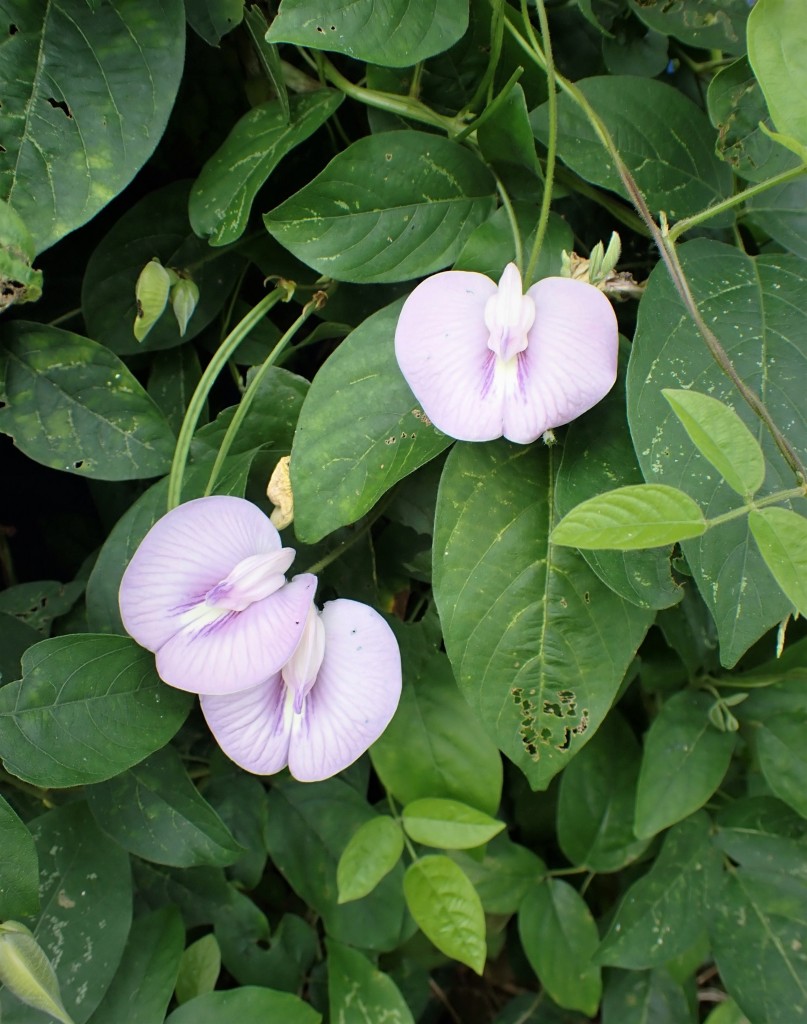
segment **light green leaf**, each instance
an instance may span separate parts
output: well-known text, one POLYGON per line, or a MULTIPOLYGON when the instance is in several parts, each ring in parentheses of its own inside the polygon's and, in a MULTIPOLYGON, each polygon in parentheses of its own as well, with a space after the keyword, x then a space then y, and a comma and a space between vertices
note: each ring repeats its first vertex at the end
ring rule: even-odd
POLYGON ((398 282, 429 274, 448 266, 458 255, 467 237, 495 208, 495 183, 489 171, 480 160, 460 144, 433 134, 411 131, 382 133, 360 139, 336 156, 314 180, 264 217, 267 231, 304 263, 337 280, 364 283, 398 282))
POLYGON ((125 849, 144 859, 177 867, 222 866, 234 863, 244 851, 210 805, 201 796, 189 778, 178 753, 170 746, 165 746, 127 771, 87 790, 88 804, 99 826, 125 849))
POLYGON ((16 31, 5 40, 0 59, 0 78, 5 84, 0 121, 3 149, 0 153, 0 194, 23 216, 39 252, 89 219, 124 188, 150 156, 162 134, 170 114, 183 69, 185 36, 182 0, 110 0, 91 11, 85 0, 47 0, 33 5, 26 0, 9 0, 4 6, 4 16, 16 31))
POLYGON ((758 725, 754 733, 760 768, 772 792, 796 810, 803 818, 807 818, 807 752, 804 745, 804 715, 796 717, 791 714, 774 714, 765 717, 758 725))
POLYGON ((51 964, 29 929, 15 921, 8 921, 0 925, 0 982, 15 996, 27 1005, 55 1017, 64 1024, 74 1024, 64 1007, 60 993, 58 980, 51 964))
MULTIPOLYGON (((635 447, 646 480, 682 488, 713 518, 738 507, 737 496, 707 461, 692 453, 692 443, 661 392, 686 384, 733 407, 757 440, 765 453, 766 480, 759 497, 794 486, 794 477, 771 438, 712 357, 674 289, 663 265, 653 271, 641 302, 627 379, 628 411, 635 447)), ((807 410, 803 399, 807 365, 802 309, 807 308, 807 262, 789 255, 773 254, 751 257, 734 247, 699 238, 678 248, 683 267, 704 321, 715 332, 739 376, 753 387, 776 423, 787 424, 787 438, 803 460, 807 454, 807 410)), ((787 616, 792 607, 767 570, 750 532, 748 517, 742 516, 682 545, 689 568, 718 629, 721 663, 731 667, 764 632, 787 616)), ((803 501, 792 506, 801 511, 803 501)))
POLYGON ((807 26, 799 0, 758 0, 748 19, 748 54, 751 65, 767 101, 768 108, 778 131, 792 136, 802 144, 807 144, 807 112, 801 99, 807 90, 807 70, 803 58, 807 40, 807 26))
POLYGON ((0 864, 0 919, 6 920, 35 913, 39 906, 38 883, 38 861, 33 839, 28 829, 5 799, 0 795, 0 848, 4 852, 0 864))
POLYGON ((414 841, 428 846, 449 849, 469 849, 483 845, 504 829, 505 824, 472 807, 458 801, 444 798, 423 798, 411 802, 402 809, 402 820, 405 831, 414 841))
POLYGON ((730 998, 719 1004, 709 1015, 704 1022, 704 1024, 751 1024, 734 1001, 730 998))
POLYGON ((140 916, 134 921, 117 971, 100 1004, 91 1019, 91 1024, 154 1024, 163 1019, 174 990, 183 949, 185 933, 179 911, 174 907, 165 907, 140 916))
POLYGON ((553 530, 550 538, 551 542, 563 546, 624 550, 664 546, 703 534, 706 529, 706 522, 699 506, 685 492, 665 485, 640 484, 624 486, 594 497, 577 506, 563 518, 553 530))
POLYGON ((802 615, 807 615, 807 519, 794 511, 778 507, 751 510, 749 517, 749 528, 768 568, 783 592, 802 615))
POLYGON ((467 965, 481 976, 486 960, 485 924, 484 913, 479 897, 470 881, 458 865, 445 855, 427 855, 412 863, 406 870, 403 883, 407 905, 418 925, 429 940, 445 955, 467 965))
POLYGON ((22 658, 23 679, 0 688, 0 745, 6 770, 40 787, 65 787, 97 782, 113 777, 165 745, 183 722, 193 701, 189 695, 166 686, 157 675, 152 654, 127 637, 80 634, 48 639, 30 648, 22 658))
POLYGON ((404 848, 404 838, 399 825, 392 819, 385 816, 380 816, 364 822, 352 836, 339 859, 337 873, 338 902, 343 903, 362 898, 373 890, 376 886, 398 863, 404 848))
POLYGON ((414 1018, 406 1002, 391 977, 374 966, 360 953, 331 939, 326 939, 330 1020, 341 1024, 415 1024, 414 1018))
POLYGON ((598 873, 617 871, 640 856, 648 844, 646 840, 637 840, 633 831, 636 786, 641 758, 638 744, 632 731, 618 711, 614 710, 609 714, 593 738, 568 765, 561 776, 557 815, 557 834, 560 847, 572 863, 598 873))
POLYGON ((648 838, 699 809, 717 789, 727 770, 737 739, 736 733, 721 732, 710 724, 707 714, 715 699, 706 693, 686 690, 677 694, 665 703, 646 735, 644 751, 637 789, 635 832, 639 838, 648 838))
POLYGON ((663 389, 662 393, 699 451, 722 475, 726 482, 740 495, 750 497, 761 487, 765 477, 765 462, 761 447, 735 411, 719 400, 695 391, 670 389, 663 389))
POLYGON ((391 723, 369 751, 373 765, 386 789, 403 804, 425 797, 443 797, 460 800, 490 814, 495 813, 500 803, 503 777, 501 756, 480 720, 459 692, 447 656, 430 643, 422 625, 399 626, 393 621, 402 656, 404 685, 399 706, 391 723))
POLYGON ((208 933, 188 946, 182 954, 176 981, 176 998, 180 1005, 200 995, 214 990, 221 968, 221 952, 215 934, 208 933))
MULTIPOLYGON (((715 155, 713 130, 703 112, 679 90, 653 79, 624 75, 587 78, 576 83, 617 141, 620 154, 653 213, 664 210, 670 220, 685 217, 730 194, 732 176, 729 168, 715 155)), ((627 196, 619 176, 586 116, 568 96, 561 95, 558 100, 559 122, 558 153, 563 162, 588 181, 627 196)), ((548 112, 545 104, 530 115, 533 131, 542 142, 547 142, 548 112)), ((727 220, 715 217, 711 223, 719 225, 727 220)))
POLYGON ((336 110, 344 98, 343 94, 334 90, 323 89, 312 93, 291 97, 286 110, 278 99, 254 107, 235 124, 226 140, 204 166, 190 193, 189 208, 190 223, 197 235, 207 238, 212 246, 227 245, 237 240, 245 230, 255 196, 268 177, 286 154, 316 131, 336 110))
POLYGON ((390 67, 408 67, 447 49, 464 35, 468 25, 468 0, 436 0, 426 5, 409 3, 405 0, 394 0, 382 6, 371 0, 334 0, 325 7, 316 0, 283 0, 278 15, 271 25, 266 38, 271 42, 289 42, 316 49, 340 52, 359 60, 390 67))
POLYGON ((188 22, 197 34, 211 46, 218 46, 223 36, 232 31, 241 21, 244 15, 244 0, 185 0, 186 15, 188 22))
POLYGON ((205 993, 191 1000, 172 1012, 166 1019, 165 1024, 253 1024, 267 1024, 270 1020, 286 1024, 320 1024, 322 1017, 312 1006, 291 993, 278 991, 258 986, 244 986, 230 990, 205 993))
POLYGON ((169 471, 175 438, 160 411, 122 361, 101 344, 54 327, 18 321, 8 325, 4 343, 6 358, 5 407, 0 410, 0 430, 13 436, 17 445, 31 458, 54 469, 107 480, 126 480, 157 476, 169 471))
POLYGON ((596 953, 596 961, 601 964, 635 969, 659 967, 683 953, 696 942, 706 924, 708 899, 720 882, 722 857, 711 841, 711 823, 706 813, 700 812, 671 828, 665 837, 660 853, 648 872, 627 890, 596 953))
POLYGON ((438 495, 433 552, 434 588, 446 645, 460 689, 505 754, 521 768, 534 788, 544 788, 592 735, 604 718, 655 612, 623 601, 600 581, 577 552, 547 542, 553 519, 552 497, 558 455, 554 448, 496 443, 455 445, 445 464, 438 495))
POLYGON ((397 302, 370 316, 342 343, 315 376, 300 413, 292 449, 290 469, 295 502, 295 534, 309 544, 360 518, 396 483, 451 445, 451 439, 437 430, 426 417, 399 370, 394 353, 394 332, 402 303, 397 302))
POLYGON ((526 896, 519 911, 518 920, 519 933, 526 956, 543 986, 555 1002, 567 1009, 580 1010, 591 1018, 595 1015, 600 1002, 602 987, 600 968, 591 960, 599 940, 596 923, 585 902, 576 890, 567 883, 556 879, 548 879, 526 896))

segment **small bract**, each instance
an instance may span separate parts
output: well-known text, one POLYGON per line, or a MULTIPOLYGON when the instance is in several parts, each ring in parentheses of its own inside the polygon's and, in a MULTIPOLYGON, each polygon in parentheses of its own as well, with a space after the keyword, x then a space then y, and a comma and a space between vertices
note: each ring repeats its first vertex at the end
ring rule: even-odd
POLYGON ((609 301, 597 288, 584 282, 554 276, 540 281, 523 294, 519 269, 512 263, 507 266, 498 285, 486 276, 475 272, 445 271, 420 283, 405 302, 396 328, 395 349, 400 369, 424 411, 438 429, 459 440, 485 442, 502 436, 517 443, 531 443, 549 429, 568 423, 592 407, 606 395, 616 380, 618 341, 617 319, 609 301))
POLYGON ((119 595, 121 616, 126 629, 139 644, 156 653, 157 671, 163 680, 176 688, 202 694, 230 694, 251 687, 275 674, 290 659, 300 641, 316 587, 316 577, 305 573, 287 583, 285 575, 295 556, 294 549, 282 547, 278 531, 255 505, 239 497, 211 496, 187 502, 170 511, 152 527, 136 551, 122 579, 119 595))
POLYGON ((230 696, 201 696, 201 706, 208 725, 223 751, 238 765, 255 774, 272 774, 287 766, 298 781, 311 782, 328 778, 350 765, 382 734, 398 706, 402 683, 400 654, 395 636, 380 614, 356 601, 339 599, 325 604, 321 613, 311 605, 302 639, 295 653, 282 670, 257 686, 230 696))

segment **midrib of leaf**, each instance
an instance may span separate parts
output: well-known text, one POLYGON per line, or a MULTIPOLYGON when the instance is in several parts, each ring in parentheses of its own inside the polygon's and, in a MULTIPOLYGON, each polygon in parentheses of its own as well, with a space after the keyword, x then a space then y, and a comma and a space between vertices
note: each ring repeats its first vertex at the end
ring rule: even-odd
POLYGON ((31 93, 24 112, 24 130, 18 147, 11 185, 8 194, 8 200, 10 204, 14 190, 19 178, 18 172, 21 155, 27 140, 38 149, 32 139, 29 140, 29 129, 31 118, 31 110, 34 99, 39 93, 42 68, 44 61, 44 52, 48 21, 53 5, 50 0, 46 0, 46 7, 42 21, 42 29, 35 70, 31 84, 31 93))
POLYGON ((735 878, 761 925, 772 946, 776 949, 790 974, 803 996, 807 997, 807 991, 792 963, 778 935, 771 929, 768 918, 748 891, 743 884, 740 874, 736 873, 735 878))

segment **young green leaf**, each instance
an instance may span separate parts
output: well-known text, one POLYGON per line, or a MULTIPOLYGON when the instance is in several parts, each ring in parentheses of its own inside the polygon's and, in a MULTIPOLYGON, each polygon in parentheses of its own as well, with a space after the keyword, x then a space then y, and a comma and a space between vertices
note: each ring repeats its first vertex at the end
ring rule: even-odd
POLYGON ((759 444, 734 410, 717 399, 697 392, 686 390, 663 389, 662 392, 694 444, 738 494, 750 497, 761 487, 765 477, 764 454, 759 444))
POLYGON ((73 1024, 72 1019, 65 1010, 59 990, 59 984, 50 962, 29 929, 14 920, 0 924, 0 982, 22 1002, 54 1017, 65 1024, 73 1024))
POLYGON ((371 892, 381 880, 395 867, 404 849, 404 838, 399 825, 390 817, 378 816, 363 823, 350 839, 337 864, 337 878, 338 900, 340 904, 359 899, 371 892))
POLYGON ((526 896, 519 911, 518 920, 519 933, 527 958, 542 984, 554 1001, 566 1009, 579 1010, 591 1018, 596 1014, 602 991, 601 969, 593 963, 592 957, 599 941, 596 923, 584 900, 572 886, 560 880, 548 879, 526 896))
POLYGON ((803 100, 807 87, 807 66, 804 61, 804 53, 807 46, 807 23, 800 0, 759 0, 749 16, 747 28, 747 38, 749 59, 766 99, 770 113, 779 132, 792 136, 800 143, 807 144, 807 112, 803 100))
POLYGON ((615 489, 583 502, 566 515, 554 529, 550 539, 552 543, 580 548, 627 550, 657 547, 702 535, 706 531, 707 524, 700 507, 684 492, 666 485, 638 484, 615 489))
POLYGON ((404 893, 409 910, 426 937, 445 955, 468 965, 478 974, 482 974, 486 958, 485 922, 482 904, 472 884, 460 867, 444 855, 429 855, 416 861, 409 866, 404 876, 404 893))
POLYGON ((216 936, 212 933, 208 933, 187 947, 182 954, 176 981, 176 998, 180 1005, 202 994, 214 990, 221 968, 221 952, 216 936))
POLYGON ((772 507, 752 511, 749 516, 750 530, 768 568, 783 592, 802 615, 807 615, 807 518, 791 510, 778 507, 772 507))
POLYGON ((505 824, 472 807, 455 800, 439 798, 424 798, 409 803, 402 811, 403 826, 410 838, 425 845, 447 849, 469 849, 483 845, 504 829, 505 824))

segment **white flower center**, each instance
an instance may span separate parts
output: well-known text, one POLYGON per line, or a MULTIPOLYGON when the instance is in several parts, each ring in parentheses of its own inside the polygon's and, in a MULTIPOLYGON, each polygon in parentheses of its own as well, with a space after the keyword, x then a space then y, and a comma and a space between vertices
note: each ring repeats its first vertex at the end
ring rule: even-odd
POLYGON ((293 694, 293 709, 296 714, 302 714, 305 699, 315 682, 324 658, 325 648, 325 631, 318 611, 312 601, 300 641, 291 658, 281 670, 282 677, 289 694, 293 694))
POLYGON ((497 293, 489 298, 484 309, 485 324, 489 332, 488 346, 503 362, 507 363, 528 347, 528 333, 535 319, 535 305, 532 297, 523 294, 521 276, 515 264, 511 263, 505 269, 499 282, 497 293))
POLYGON ((285 573, 291 565, 295 556, 295 549, 283 548, 274 552, 249 556, 238 563, 228 576, 217 584, 206 594, 204 605, 218 613, 225 611, 243 611, 252 604, 269 596, 281 588, 285 582, 285 573))

